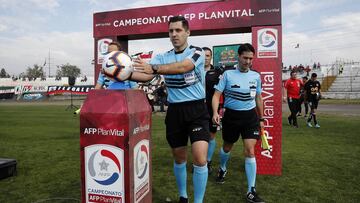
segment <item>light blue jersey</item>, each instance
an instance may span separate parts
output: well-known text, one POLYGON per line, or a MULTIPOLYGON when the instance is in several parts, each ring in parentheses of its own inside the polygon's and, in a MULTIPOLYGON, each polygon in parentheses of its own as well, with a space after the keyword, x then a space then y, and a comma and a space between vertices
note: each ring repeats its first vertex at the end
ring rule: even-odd
POLYGON ((127 80, 125 81, 113 81, 107 78, 106 77, 105 75, 100 72, 99 75, 97 82, 97 83, 103 85, 101 86, 105 86, 106 89, 135 89, 139 86, 138 85, 136 82, 127 80))
POLYGON ((239 111, 243 111, 250 110, 256 107, 255 98, 257 94, 261 94, 261 82, 260 75, 258 72, 250 70, 245 73, 239 71, 240 69, 230 70, 224 72, 223 76, 219 82, 214 88, 219 91, 224 93, 225 99, 224 107, 230 109, 239 111))
POLYGON ((182 61, 186 59, 190 59, 195 66, 194 69, 186 73, 173 75, 164 75, 165 82, 167 87, 168 97, 167 99, 169 103, 177 103, 198 100, 205 98, 205 72, 204 68, 205 58, 203 50, 201 48, 193 46, 188 46, 182 53, 175 53, 174 49, 167 52, 156 56, 150 61, 150 64, 168 64, 182 61))
POLYGON ((136 82, 127 80, 125 81, 115 81, 112 83, 111 83, 107 89, 136 89, 138 86, 136 82))
POLYGON ((102 86, 105 86, 105 88, 108 88, 109 84, 110 86, 112 82, 113 84, 113 81, 109 80, 111 79, 106 78, 104 74, 100 72, 99 73, 99 74, 97 82, 99 84, 102 86))

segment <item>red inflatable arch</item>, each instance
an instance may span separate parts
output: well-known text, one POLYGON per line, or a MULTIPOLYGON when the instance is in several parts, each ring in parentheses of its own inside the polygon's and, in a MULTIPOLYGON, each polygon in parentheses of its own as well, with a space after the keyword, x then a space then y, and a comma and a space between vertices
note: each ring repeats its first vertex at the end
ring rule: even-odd
POLYGON ((253 66, 261 75, 263 92, 265 124, 265 128, 269 143, 273 147, 271 151, 261 150, 259 141, 256 152, 257 166, 257 170, 258 174, 281 175, 282 169, 281 148, 282 132, 281 77, 282 47, 281 4, 280 0, 227 0, 223 1, 215 1, 143 8, 95 13, 93 27, 94 31, 95 65, 95 75, 97 78, 108 43, 114 40, 119 41, 126 52, 128 48, 128 40, 157 38, 162 37, 168 37, 168 20, 170 16, 181 15, 189 20, 192 36, 201 35, 225 34, 234 33, 252 33, 252 43, 256 51, 256 55, 253 66))

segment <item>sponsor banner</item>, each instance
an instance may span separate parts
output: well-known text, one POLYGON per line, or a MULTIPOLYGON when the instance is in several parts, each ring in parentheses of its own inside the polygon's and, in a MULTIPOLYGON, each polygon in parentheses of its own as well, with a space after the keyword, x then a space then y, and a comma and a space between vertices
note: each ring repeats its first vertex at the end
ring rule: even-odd
POLYGON ((84 148, 85 166, 85 182, 86 202, 112 202, 125 203, 124 173, 124 150, 115 146, 103 144, 94 144, 96 145, 91 145, 84 148))
POLYGON ((9 100, 14 99, 15 94, 13 93, 1 93, 0 96, 1 101, 3 99, 8 99, 9 100))
POLYGON ((15 94, 21 94, 31 92, 47 92, 47 86, 41 86, 25 85, 20 85, 15 87, 15 94))
POLYGON ((94 86, 90 86, 90 85, 88 86, 48 86, 47 94, 49 95, 60 94, 67 93, 71 93, 77 95, 81 95, 88 94, 88 92, 92 89, 94 89, 94 86))
POLYGON ((26 101, 38 101, 43 100, 47 98, 46 93, 32 93, 28 92, 30 93, 24 93, 20 99, 26 101))
POLYGON ((8 89, 0 89, 0 94, 6 94, 13 93, 14 94, 15 93, 15 89, 14 88, 10 88, 8 89))
POLYGON ((194 3, 180 4, 173 5, 123 10, 95 13, 93 26, 94 32, 94 37, 98 38, 106 36, 122 36, 137 35, 167 33, 169 18, 175 15, 182 15, 189 20, 191 31, 204 30, 216 30, 223 33, 228 29, 241 28, 249 28, 253 26, 266 25, 281 25, 281 0, 228 0, 226 1, 218 1, 194 3))
POLYGON ((268 28, 264 28, 264 29, 257 30, 257 45, 258 43, 257 52, 257 57, 260 58, 277 58, 278 56, 278 33, 277 29, 268 28))
POLYGON ((135 145, 133 153, 134 155, 134 168, 133 166, 134 172, 134 195, 135 203, 140 202, 144 197, 150 190, 149 175, 150 166, 149 147, 149 140, 144 139, 140 141, 135 145))
POLYGON ((256 146, 257 172, 261 174, 281 175, 282 171, 282 150, 281 152, 282 139, 282 75, 280 67, 281 67, 281 26, 268 26, 264 27, 256 27, 252 28, 252 42, 254 47, 257 52, 253 65, 254 69, 260 73, 262 81, 263 114, 265 120, 264 123, 264 133, 268 140, 271 150, 265 150, 261 149, 260 144, 262 142, 258 142, 256 146), (268 38, 263 41, 258 38, 268 38), (268 47, 270 49, 265 49, 264 45, 268 47))
POLYGON ((14 99, 15 91, 14 87, 2 86, 4 87, 0 87, 0 99, 3 100, 8 99, 6 100, 14 99))

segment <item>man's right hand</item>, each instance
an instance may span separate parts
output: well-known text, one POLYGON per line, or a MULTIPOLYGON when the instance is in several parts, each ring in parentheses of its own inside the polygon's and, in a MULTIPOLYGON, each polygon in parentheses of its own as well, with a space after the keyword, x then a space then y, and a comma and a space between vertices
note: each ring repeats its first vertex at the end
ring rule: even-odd
POLYGON ((150 64, 146 63, 146 61, 140 58, 139 58, 132 60, 134 61, 133 65, 134 69, 134 72, 136 72, 148 74, 153 74, 154 70, 153 72, 152 67, 150 64))
POLYGON ((213 123, 218 124, 216 125, 220 125, 220 117, 218 113, 216 112, 214 112, 212 119, 213 123))

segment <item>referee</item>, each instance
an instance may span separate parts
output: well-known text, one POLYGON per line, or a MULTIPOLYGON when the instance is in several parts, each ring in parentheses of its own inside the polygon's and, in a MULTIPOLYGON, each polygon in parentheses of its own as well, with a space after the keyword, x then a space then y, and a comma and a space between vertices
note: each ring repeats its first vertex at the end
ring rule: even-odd
POLYGON ((204 197, 208 175, 208 171, 206 158, 208 149, 209 133, 209 117, 205 102, 205 86, 204 53, 202 49, 194 46, 188 45, 187 39, 190 34, 188 21, 183 16, 175 16, 170 18, 169 23, 169 36, 174 48, 172 50, 156 56, 151 60, 150 65, 140 59, 135 60, 134 68, 137 72, 149 74, 160 74, 164 75, 166 85, 168 94, 168 108, 165 120, 166 128, 166 138, 171 148, 174 159, 174 172, 179 193, 179 202, 188 202, 187 187, 187 173, 186 169, 187 159, 187 145, 189 138, 191 143, 194 172, 193 171, 194 203, 202 203, 204 197))
POLYGON ((220 151, 220 166, 216 181, 219 183, 224 183, 227 170, 226 166, 233 144, 238 140, 241 135, 243 141, 245 157, 245 171, 247 179, 248 187, 246 198, 248 202, 264 202, 257 194, 255 189, 256 171, 255 148, 255 144, 260 137, 259 134, 259 125, 262 129, 264 127, 263 110, 263 104, 261 94, 261 80, 260 75, 258 72, 251 70, 252 62, 255 52, 254 48, 251 44, 245 43, 247 44, 241 44, 237 51, 239 56, 237 69, 224 72, 222 79, 220 79, 219 84, 214 88, 216 89, 212 100, 213 116, 213 121, 218 124, 220 123, 220 117, 217 111, 219 104, 219 99, 221 94, 224 93, 225 97, 225 108, 226 108, 222 123, 223 127, 222 135, 223 137, 223 145, 220 151))

